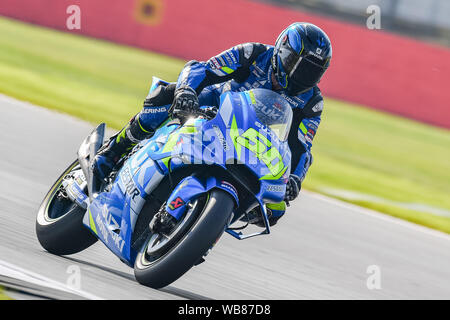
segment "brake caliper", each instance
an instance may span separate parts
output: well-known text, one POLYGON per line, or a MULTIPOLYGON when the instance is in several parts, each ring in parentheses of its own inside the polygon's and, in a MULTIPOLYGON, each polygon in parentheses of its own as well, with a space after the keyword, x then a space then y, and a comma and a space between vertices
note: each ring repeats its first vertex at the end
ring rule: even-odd
POLYGON ((177 220, 165 210, 165 206, 163 205, 161 209, 157 212, 151 221, 149 227, 152 232, 157 233, 162 233, 167 235, 170 234, 173 229, 177 223, 177 220))
POLYGON ((64 189, 65 193, 70 200, 75 203, 82 208, 86 209, 88 205, 88 199, 87 195, 82 191, 87 187, 87 183, 83 173, 81 169, 73 171, 70 175, 66 176, 62 183, 62 188, 64 189))

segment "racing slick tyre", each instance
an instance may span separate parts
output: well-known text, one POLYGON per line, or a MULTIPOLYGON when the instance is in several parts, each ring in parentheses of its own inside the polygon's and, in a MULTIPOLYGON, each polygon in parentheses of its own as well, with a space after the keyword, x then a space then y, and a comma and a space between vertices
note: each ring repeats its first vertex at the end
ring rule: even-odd
POLYGON ((42 247, 50 253, 58 255, 67 255, 79 252, 87 248, 96 242, 97 238, 83 225, 82 220, 86 211, 74 203, 65 196, 62 187, 62 182, 67 174, 78 167, 78 160, 76 160, 64 171, 51 188, 45 197, 38 211, 36 222, 36 231, 37 237, 42 247))
POLYGON ((231 195, 221 189, 214 189, 207 194, 192 202, 183 218, 169 235, 161 235, 156 232, 150 233, 136 258, 134 269, 136 280, 142 284, 156 289, 164 287, 175 281, 200 261, 208 252, 221 236, 230 221, 235 203, 231 195))

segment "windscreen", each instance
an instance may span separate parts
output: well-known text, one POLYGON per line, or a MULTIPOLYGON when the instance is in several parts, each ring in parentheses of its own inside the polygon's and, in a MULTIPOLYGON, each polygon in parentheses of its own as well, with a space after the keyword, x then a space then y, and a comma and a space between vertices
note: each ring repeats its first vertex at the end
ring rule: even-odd
POLYGON ((280 95, 271 90, 265 89, 254 89, 248 92, 254 108, 257 117, 261 123, 273 131, 281 141, 287 140, 292 120, 292 111, 288 102, 280 95))

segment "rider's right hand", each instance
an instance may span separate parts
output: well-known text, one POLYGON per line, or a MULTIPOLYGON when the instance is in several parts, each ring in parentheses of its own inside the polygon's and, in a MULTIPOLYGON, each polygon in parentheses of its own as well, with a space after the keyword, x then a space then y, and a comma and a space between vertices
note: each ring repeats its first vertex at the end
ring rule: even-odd
POLYGON ((173 102, 169 110, 169 114, 173 117, 185 117, 191 114, 199 108, 199 103, 197 94, 194 89, 188 86, 181 86, 175 90, 173 102))
POLYGON ((295 200, 293 199, 297 198, 300 192, 301 188, 302 181, 297 175, 293 174, 289 175, 289 180, 286 186, 286 191, 284 200, 289 202, 295 200))

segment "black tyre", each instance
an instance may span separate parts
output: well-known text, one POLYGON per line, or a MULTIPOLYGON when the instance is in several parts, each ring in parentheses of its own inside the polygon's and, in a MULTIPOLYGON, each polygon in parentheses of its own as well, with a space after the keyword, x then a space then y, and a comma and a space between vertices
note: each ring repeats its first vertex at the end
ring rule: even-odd
POLYGON ((168 285, 178 279, 198 262, 216 242, 220 237, 229 223, 234 206, 234 200, 231 195, 224 191, 219 189, 213 189, 209 194, 202 198, 195 201, 190 209, 194 212, 188 212, 185 216, 180 227, 180 231, 172 238, 158 247, 159 243, 155 243, 154 239, 158 235, 150 234, 138 255, 135 262, 134 271, 137 281, 142 284, 154 288, 161 288, 168 285), (152 246, 156 247, 158 250, 152 250, 152 246), (155 252, 150 256, 149 251, 155 252))
POLYGON ((78 161, 74 161, 57 180, 51 188, 44 199, 39 209, 36 221, 36 231, 37 237, 42 247, 49 252, 58 255, 67 255, 76 253, 82 251, 96 242, 97 238, 83 225, 82 221, 85 211, 67 198, 61 196, 60 188, 64 177, 78 166, 78 161))

